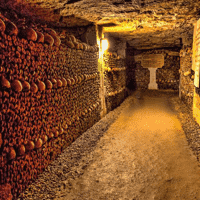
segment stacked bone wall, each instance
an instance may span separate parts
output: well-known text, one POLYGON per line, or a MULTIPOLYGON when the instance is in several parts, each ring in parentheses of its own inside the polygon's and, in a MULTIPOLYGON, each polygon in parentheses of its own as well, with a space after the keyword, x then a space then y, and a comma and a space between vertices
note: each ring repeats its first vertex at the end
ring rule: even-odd
POLYGON ((172 54, 170 51, 164 51, 166 50, 162 51, 161 51, 164 55, 164 65, 162 68, 158 68, 156 72, 156 81, 158 85, 158 89, 163 89, 163 90, 167 89, 172 90, 178 90, 179 88, 179 84, 180 76, 179 72, 180 66, 180 60, 179 53, 177 50, 177 54, 173 55, 174 51, 172 54))
POLYGON ((180 51, 180 86, 181 98, 191 109, 193 105, 194 85, 194 74, 192 70, 192 48, 187 46, 185 48, 180 51))
POLYGON ((149 70, 142 67, 141 64, 142 63, 135 62, 134 60, 131 62, 129 61, 130 64, 127 70, 127 86, 130 90, 141 89, 148 89, 148 85, 150 81, 150 74, 149 70))
POLYGON ((118 106, 123 102, 127 95, 126 88, 126 70, 125 59, 118 57, 116 53, 106 53, 104 57, 104 65, 105 63, 104 70, 105 68, 104 77, 104 83, 106 90, 106 98, 105 96, 107 112, 111 111, 112 110, 118 106))
MULTIPOLYGON (((8 195, 10 189, 14 200, 24 190, 26 186, 34 180, 57 156, 66 147, 70 144, 85 131, 100 119, 99 110, 99 88, 98 59, 98 48, 87 44, 83 44, 79 41, 75 41, 75 37, 70 36, 65 41, 64 36, 60 45, 59 36, 52 41, 52 37, 43 38, 43 41, 33 41, 35 32, 29 29, 25 25, 25 30, 32 31, 31 40, 27 31, 23 38, 19 37, 19 33, 18 26, 13 25, 7 18, 1 18, 0 51, 0 74, 1 78, 0 87, 0 104, 1 108, 0 113, 0 199, 4 199, 2 195, 8 195), (3 27, 3 22, 7 25, 5 31, 3 27), (59 42, 55 47, 55 41, 59 42)), ((43 28, 38 27, 42 34, 43 28)), ((46 35, 45 30, 41 36, 46 35)))

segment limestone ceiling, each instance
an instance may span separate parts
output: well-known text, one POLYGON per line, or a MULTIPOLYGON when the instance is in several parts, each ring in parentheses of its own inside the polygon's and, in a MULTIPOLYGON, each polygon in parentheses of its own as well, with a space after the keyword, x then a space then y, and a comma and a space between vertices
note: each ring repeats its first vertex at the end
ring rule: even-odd
POLYGON ((147 49, 151 47, 155 48, 168 47, 179 47, 183 41, 187 43, 191 42, 193 30, 193 24, 200 16, 200 4, 199 0, 106 0, 108 1, 100 0, 14 0, 5 0, 1 5, 10 7, 23 14, 30 16, 34 19, 39 19, 50 23, 56 26, 70 27, 75 26, 84 26, 93 23, 104 26, 104 31, 110 35, 127 41, 129 45, 139 49, 147 49))

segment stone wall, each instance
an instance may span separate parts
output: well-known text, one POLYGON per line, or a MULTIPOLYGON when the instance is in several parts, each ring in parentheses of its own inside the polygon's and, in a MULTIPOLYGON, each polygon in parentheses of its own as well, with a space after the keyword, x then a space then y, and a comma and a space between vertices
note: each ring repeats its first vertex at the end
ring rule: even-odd
POLYGON ((194 86, 194 73, 192 69, 192 48, 187 46, 185 47, 180 52, 180 91, 181 99, 192 109, 193 104, 194 86))
POLYGON ((131 64, 128 66, 127 73, 127 86, 130 90, 141 89, 147 89, 150 81, 150 74, 149 70, 142 67, 141 64, 142 63, 136 62, 135 63, 134 58, 132 58, 133 60, 131 63, 129 59, 128 63, 131 64))
POLYGON ((118 57, 116 53, 106 53, 104 57, 104 70, 105 68, 104 77, 104 83, 106 90, 106 99, 105 97, 107 112, 108 112, 112 110, 117 107, 120 103, 122 103, 126 96, 127 96, 126 87, 126 72, 125 59, 118 57))
POLYGON ((158 89, 167 89, 178 90, 179 88, 179 78, 180 60, 179 55, 171 55, 170 52, 163 50, 162 52, 164 55, 164 66, 161 68, 157 69, 156 74, 156 81, 158 85, 158 89))
MULTIPOLYGON (((34 27, 33 23, 29 28, 26 24, 21 31, 19 25, 14 23, 1 15, 0 20, 0 44, 1 48, 0 53, 0 106, 1 106, 0 119, 0 188, 10 188, 15 200, 21 191, 39 175, 57 156, 65 148, 70 144, 85 131, 100 119, 99 81, 98 66, 98 48, 95 46, 91 46, 78 40, 72 35, 64 35, 60 41, 59 34, 52 30, 38 25, 34 27)), ((0 191, 1 197, 6 191, 0 191)))
POLYGON ((172 50, 167 49, 157 50, 139 51, 139 50, 128 49, 127 52, 127 83, 127 87, 132 90, 139 89, 148 89, 148 85, 150 81, 150 72, 148 68, 143 68, 140 61, 136 61, 136 56, 138 55, 159 54, 163 54, 164 56, 164 65, 162 68, 158 68, 156 71, 156 82, 158 85, 158 89, 169 89, 178 90, 179 84, 179 70, 180 66, 179 61, 180 63, 179 56, 179 51, 178 49, 172 50))
POLYGON ((200 46, 199 40, 200 36, 199 32, 200 30, 199 28, 200 24, 200 19, 194 24, 193 39, 193 43, 192 48, 193 46, 192 64, 192 69, 193 69, 195 73, 194 76, 195 76, 194 81, 194 88, 193 105, 193 116, 199 125, 200 123, 200 99, 199 76, 199 64, 200 46))

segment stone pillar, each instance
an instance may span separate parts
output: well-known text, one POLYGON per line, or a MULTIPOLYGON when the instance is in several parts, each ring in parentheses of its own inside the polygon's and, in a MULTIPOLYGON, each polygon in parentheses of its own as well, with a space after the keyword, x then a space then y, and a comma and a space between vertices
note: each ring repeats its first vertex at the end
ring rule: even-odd
POLYGON ((141 63, 142 67, 147 68, 149 69, 150 73, 150 82, 148 86, 148 89, 158 89, 158 86, 156 82, 156 71, 158 68, 162 68, 164 65, 164 54, 142 54, 134 56, 136 63, 137 61, 141 61, 141 63))
POLYGON ((156 72, 157 68, 148 68, 150 72, 150 82, 148 86, 148 89, 156 89, 157 91, 158 87, 158 86, 156 82, 156 72))

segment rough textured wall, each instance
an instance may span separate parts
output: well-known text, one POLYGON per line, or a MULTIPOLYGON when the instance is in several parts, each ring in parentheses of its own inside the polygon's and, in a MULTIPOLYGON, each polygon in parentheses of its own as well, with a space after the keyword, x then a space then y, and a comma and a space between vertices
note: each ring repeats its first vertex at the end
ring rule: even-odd
POLYGON ((139 89, 147 89, 150 81, 150 73, 148 69, 142 67, 141 64, 141 63, 133 61, 129 67, 128 66, 127 75, 127 87, 132 90, 139 89))
POLYGON ((181 46, 181 40, 188 32, 191 36, 193 32, 193 24, 199 17, 199 0, 172 0, 168 1, 156 0, 150 0, 146 1, 142 0, 111 0, 107 1, 103 0, 100 1, 94 0, 29 0, 0 0, 0 6, 5 8, 8 7, 33 18, 45 20, 54 25, 71 26, 83 26, 92 22, 104 25, 105 27, 105 31, 111 33, 113 37, 118 37, 129 42, 130 45, 136 48, 141 48, 145 49, 181 46))
POLYGON ((0 180, 0 199, 3 199, 2 195, 8 193, 9 187, 15 200, 17 195, 45 169, 48 165, 63 149, 69 145, 80 135, 100 119, 99 110, 99 87, 98 62, 98 48, 94 46, 92 47, 79 41, 73 36, 66 36, 66 42, 63 38, 60 46, 60 40, 56 33, 49 30, 49 36, 45 31, 40 33, 26 27, 23 36, 19 31, 17 26, 7 19, 1 17, 0 22, 0 94, 0 180))
POLYGON ((192 68, 195 72, 194 84, 194 88, 193 105, 193 116, 199 125, 200 123, 200 96, 199 79, 199 59, 200 45, 199 40, 200 36, 199 32, 200 34, 199 24, 200 26, 200 18, 195 25, 194 23, 193 45, 189 45, 193 47, 193 53, 192 68))
POLYGON ((126 87, 126 72, 125 59, 119 58, 116 53, 106 53, 104 57, 105 66, 104 79, 104 83, 106 90, 106 104, 107 112, 111 111, 112 110, 117 107, 120 103, 122 103, 126 96, 127 96, 126 87))
POLYGON ((171 56, 170 52, 166 51, 163 50, 162 53, 164 53, 164 65, 162 68, 158 68, 156 72, 156 81, 158 85, 158 89, 167 89, 178 90, 179 88, 179 75, 180 63, 180 59, 178 55, 178 53, 175 57, 173 54, 171 56))
POLYGON ((192 70, 192 48, 187 46, 185 48, 180 51, 180 85, 181 99, 186 103, 192 108, 193 104, 194 86, 194 73, 192 70))
POLYGON ((158 68, 156 71, 156 81, 158 85, 158 89, 171 89, 178 90, 179 82, 179 71, 180 65, 179 54, 177 49, 173 51, 171 50, 164 50, 166 49, 160 50, 138 51, 139 50, 128 49, 127 52, 127 61, 126 59, 128 69, 127 70, 127 87, 132 90, 139 89, 148 89, 148 85, 150 81, 150 72, 147 68, 143 68, 140 61, 136 61, 134 56, 142 54, 142 55, 149 54, 163 54, 164 56, 164 65, 162 68, 158 68))

